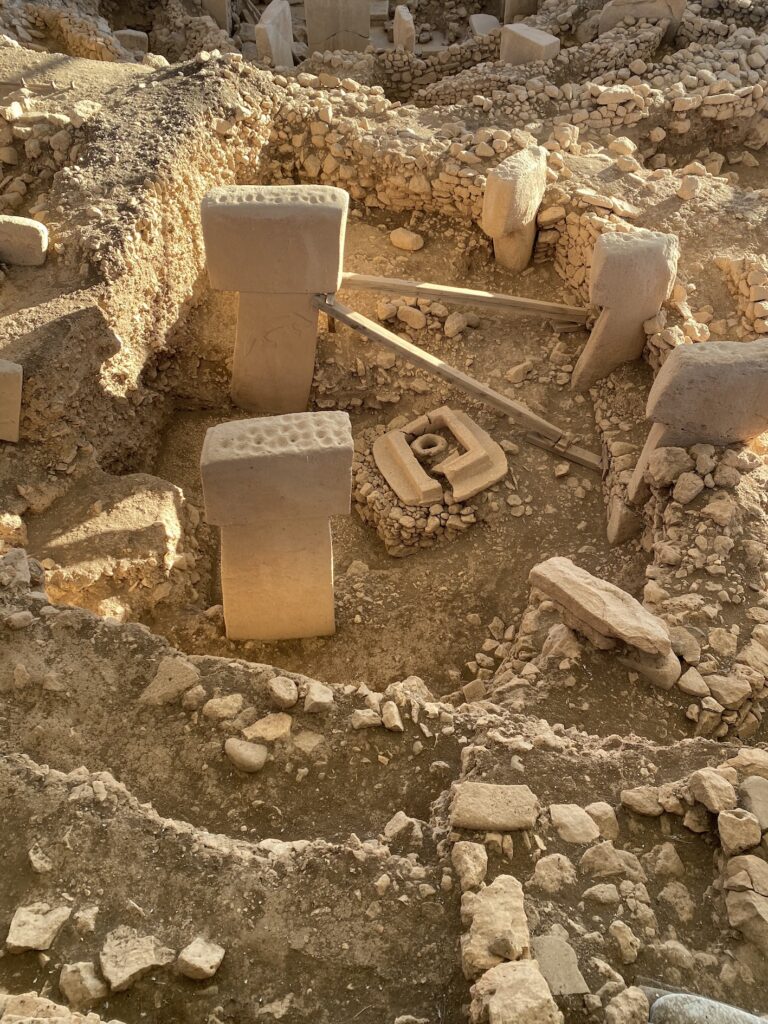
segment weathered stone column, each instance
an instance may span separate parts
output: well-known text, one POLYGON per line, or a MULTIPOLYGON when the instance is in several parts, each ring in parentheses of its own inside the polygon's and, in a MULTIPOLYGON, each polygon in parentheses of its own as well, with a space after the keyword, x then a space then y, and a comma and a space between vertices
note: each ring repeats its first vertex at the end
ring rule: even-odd
POLYGON ((254 36, 259 59, 269 58, 273 67, 293 67, 294 62, 292 53, 293 33, 291 9, 288 0, 271 0, 254 29, 254 36))
POLYGON ((214 289, 240 292, 231 394, 238 407, 261 413, 301 412, 307 407, 313 376, 318 316, 310 301, 312 294, 333 294, 339 289, 343 268, 343 252, 349 197, 344 190, 329 186, 306 185, 302 186, 228 186, 212 190, 203 199, 201 212, 209 276, 214 289))
POLYGON ((656 315, 674 286, 679 250, 677 236, 639 229, 634 231, 604 233, 598 238, 593 251, 590 280, 590 300, 593 305, 603 307, 573 372, 571 386, 572 390, 583 391, 624 363, 641 358, 645 342, 644 322, 656 315))
POLYGON ((651 455, 659 447, 690 447, 696 444, 726 445, 748 440, 768 431, 768 339, 747 343, 717 342, 679 346, 672 351, 659 372, 649 393, 646 414, 652 425, 626 492, 630 501, 641 505, 650 495, 644 476, 651 455))
POLYGON ((513 155, 500 163, 488 173, 480 227, 493 241, 496 260, 509 270, 517 272, 524 270, 531 261, 536 233, 536 216, 546 188, 546 151, 541 146, 532 146, 513 155))
POLYGON ((336 50, 363 51, 370 44, 370 0, 305 0, 305 15, 307 28, 309 53, 336 50))
POLYGON ((234 640, 274 640, 329 635, 335 632, 332 547, 329 516, 350 513, 353 445, 349 416, 342 412, 317 412, 235 421, 218 425, 207 432, 200 461, 207 522, 221 527, 221 580, 227 638, 234 640))

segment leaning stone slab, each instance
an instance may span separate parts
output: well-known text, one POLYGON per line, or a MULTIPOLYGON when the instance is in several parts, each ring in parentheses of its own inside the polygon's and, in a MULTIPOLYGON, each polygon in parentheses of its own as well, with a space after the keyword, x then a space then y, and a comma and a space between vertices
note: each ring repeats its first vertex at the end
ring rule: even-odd
POLYGON ((530 938, 524 906, 523 888, 519 881, 511 875, 500 875, 488 886, 477 893, 467 892, 462 896, 461 907, 462 924, 468 929, 461 938, 462 966, 466 978, 471 979, 505 960, 517 960, 530 957, 530 938))
POLYGON ((598 578, 577 566, 568 558, 554 557, 533 567, 529 576, 529 583, 572 614, 576 619, 584 622, 588 628, 604 636, 619 640, 649 654, 668 654, 672 648, 666 624, 648 611, 632 596, 609 582, 598 578))
POLYGON ((651 1024, 761 1024, 765 1019, 731 1006, 713 1001, 700 996, 684 993, 671 993, 656 1000, 651 1007, 650 1018, 651 1024))
POLYGON ((71 915, 72 910, 69 906, 53 907, 44 902, 37 902, 24 907, 19 907, 14 914, 6 940, 6 947, 9 953, 19 953, 29 950, 48 950, 61 929, 71 915))
POLYGON ((0 215, 0 262, 24 266, 40 266, 45 262, 48 245, 48 229, 40 222, 30 218, 7 215, 0 215))
POLYGON ((500 785, 469 781, 456 784, 450 818, 452 827, 476 830, 511 831, 533 828, 539 811, 539 803, 534 793, 525 785, 500 785))
POLYGON ((503 963, 486 972, 471 989, 470 1024, 563 1024, 563 1017, 535 960, 520 960, 515 962, 503 963))

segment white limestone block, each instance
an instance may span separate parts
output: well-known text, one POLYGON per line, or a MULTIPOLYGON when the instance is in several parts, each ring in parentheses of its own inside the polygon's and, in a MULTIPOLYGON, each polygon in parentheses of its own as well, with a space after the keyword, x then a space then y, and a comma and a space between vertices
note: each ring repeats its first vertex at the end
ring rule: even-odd
POLYGON ((293 30, 290 3, 286 0, 271 0, 254 29, 254 39, 260 60, 268 58, 274 67, 293 67, 293 30))
POLYGON ((504 62, 514 66, 526 64, 531 62, 551 59, 559 53, 560 47, 560 41, 558 37, 528 25, 520 23, 504 26, 501 33, 501 40, 500 59, 504 62))
POLYGON ((7 215, 0 215, 0 262, 24 266, 40 266, 45 262, 48 245, 48 228, 40 222, 30 218, 7 215))
POLYGON ((541 146, 532 146, 513 155, 500 163, 488 173, 481 217, 481 229, 492 238, 502 237, 534 222, 546 187, 546 151, 541 146))
POLYGON ((204 198, 201 205, 202 225, 211 287, 219 290, 258 293, 335 293, 340 286, 343 267, 343 252, 349 197, 344 189, 319 185, 293 186, 228 186, 212 189, 204 198))

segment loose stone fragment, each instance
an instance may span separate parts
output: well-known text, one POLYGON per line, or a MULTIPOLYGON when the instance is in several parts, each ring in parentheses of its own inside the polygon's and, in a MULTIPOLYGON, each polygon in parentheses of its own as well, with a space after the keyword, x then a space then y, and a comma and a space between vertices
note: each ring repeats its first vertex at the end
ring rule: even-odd
POLYGON ((19 907, 14 914, 6 940, 6 947, 9 953, 19 953, 29 950, 45 950, 49 949, 62 927, 71 916, 72 910, 69 906, 52 907, 46 902, 37 902, 24 907, 19 907))
POLYGON ((216 973, 225 955, 225 949, 217 944, 197 937, 179 953, 176 965, 180 973, 189 978, 196 980, 202 980, 210 978, 216 973))
POLYGON ((155 968, 167 965, 173 961, 176 955, 174 951, 164 946, 153 936, 140 935, 135 929, 125 925, 120 925, 108 934, 100 954, 100 964, 103 974, 110 986, 112 993, 126 990, 137 980, 155 968))
POLYGON ((268 748, 261 744, 254 743, 234 737, 229 737, 224 744, 224 751, 234 766, 244 772, 253 773, 260 771, 266 762, 268 755, 268 748))
POLYGON ((468 781, 458 783, 455 788, 451 812, 452 827, 478 830, 509 831, 533 828, 539 809, 538 800, 527 785, 508 786, 468 781))
POLYGON ((59 978, 59 987, 71 1005, 77 1009, 86 1007, 107 997, 109 991, 108 987, 99 976, 93 964, 88 961, 63 966, 59 978))

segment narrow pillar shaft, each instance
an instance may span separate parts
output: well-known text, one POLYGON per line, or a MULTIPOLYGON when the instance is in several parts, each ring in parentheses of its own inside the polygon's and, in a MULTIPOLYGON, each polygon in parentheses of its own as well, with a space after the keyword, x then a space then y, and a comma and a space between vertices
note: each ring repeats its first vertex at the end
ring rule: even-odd
POLYGON ((516 231, 493 239, 495 261, 512 272, 523 272, 531 262, 536 234, 536 221, 532 220, 516 231))
POLYGON ((308 405, 314 371, 318 316, 309 294, 265 294, 241 292, 239 296, 238 320, 231 391, 232 399, 240 407, 257 413, 282 413, 304 411, 308 405))
POLYGON ((265 641, 331 635, 335 630, 332 547, 330 526, 328 517, 262 521, 240 526, 224 526, 221 530, 221 576, 225 623, 228 638, 234 640, 256 639, 265 641))

